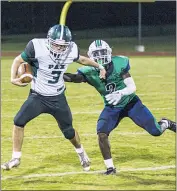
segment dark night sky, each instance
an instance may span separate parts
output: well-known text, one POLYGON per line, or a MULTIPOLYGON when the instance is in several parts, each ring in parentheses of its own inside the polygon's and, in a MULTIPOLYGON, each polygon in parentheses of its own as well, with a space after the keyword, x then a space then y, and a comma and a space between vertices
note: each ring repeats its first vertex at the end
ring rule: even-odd
MULTIPOLYGON (((46 32, 50 26, 58 23, 60 13, 63 6, 64 2, 60 3, 54 2, 39 2, 33 3, 25 2, 16 2, 12 3, 6 2, 1 2, 1 11, 2 19, 1 28, 2 34, 15 33, 23 33, 26 29, 29 32, 46 32)), ((68 14, 67 25, 72 29, 79 29, 104 28, 110 26, 130 26, 138 24, 138 3, 79 3, 73 3, 70 8, 68 14)), ((145 25, 176 24, 176 2, 172 1, 168 2, 142 3, 142 24, 145 25)))

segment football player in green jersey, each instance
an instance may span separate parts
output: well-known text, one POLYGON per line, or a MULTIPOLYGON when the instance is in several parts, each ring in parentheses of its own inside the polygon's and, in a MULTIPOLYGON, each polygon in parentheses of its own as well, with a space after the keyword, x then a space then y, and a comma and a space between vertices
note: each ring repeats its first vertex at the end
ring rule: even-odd
POLYGON ((97 124, 97 130, 99 145, 107 170, 105 173, 107 175, 116 173, 116 169, 113 163, 108 137, 111 131, 118 126, 119 122, 125 117, 129 117, 133 122, 144 129, 150 134, 154 136, 159 136, 167 129, 171 130, 176 132, 176 123, 168 119, 163 118, 158 122, 146 106, 142 104, 140 98, 135 94, 136 88, 134 81, 129 72, 130 68, 129 61, 128 57, 122 56, 112 56, 112 50, 106 42, 102 40, 95 40, 89 47, 88 55, 91 59, 104 66, 107 72, 105 81, 99 78, 99 70, 92 67, 86 66, 79 68, 77 74, 65 73, 64 80, 68 82, 73 82, 77 83, 86 82, 93 86, 100 94, 104 100, 105 106, 99 117, 97 124))

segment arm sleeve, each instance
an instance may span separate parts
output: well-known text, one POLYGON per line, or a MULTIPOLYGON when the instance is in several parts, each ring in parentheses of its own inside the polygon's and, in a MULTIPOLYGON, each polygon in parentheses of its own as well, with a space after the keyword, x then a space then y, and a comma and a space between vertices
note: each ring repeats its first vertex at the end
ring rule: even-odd
POLYGON ((83 75, 78 73, 76 74, 66 73, 65 72, 63 77, 65 82, 72 82, 77 83, 86 82, 86 81, 83 75))
POLYGON ((129 95, 135 92, 136 90, 136 86, 134 81, 132 77, 129 77, 124 79, 124 84, 127 86, 123 89, 118 91, 121 93, 123 94, 121 95, 129 95))
POLYGON ((35 56, 35 52, 33 42, 31 41, 29 41, 25 49, 21 54, 21 58, 22 57, 24 61, 29 62, 29 63, 34 60, 35 56))

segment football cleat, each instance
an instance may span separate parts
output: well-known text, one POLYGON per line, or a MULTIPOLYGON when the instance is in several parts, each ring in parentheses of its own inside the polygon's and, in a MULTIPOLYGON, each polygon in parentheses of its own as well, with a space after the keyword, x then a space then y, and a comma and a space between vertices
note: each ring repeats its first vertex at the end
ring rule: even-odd
POLYGON ((85 171, 89 171, 90 169, 90 160, 87 155, 85 151, 81 152, 83 153, 78 153, 79 158, 82 166, 84 170, 85 171))
POLYGON ((168 126, 168 128, 166 129, 172 130, 170 131, 176 132, 176 122, 170 120, 166 118, 162 118, 161 121, 162 122, 166 122, 168 126))
POLYGON ((1 169, 6 170, 10 170, 12 168, 16 167, 20 165, 20 158, 14 158, 12 159, 8 162, 5 163, 1 165, 1 169))
POLYGON ((111 167, 106 169, 108 170, 105 172, 104 171, 104 175, 112 175, 116 174, 116 168, 111 167))

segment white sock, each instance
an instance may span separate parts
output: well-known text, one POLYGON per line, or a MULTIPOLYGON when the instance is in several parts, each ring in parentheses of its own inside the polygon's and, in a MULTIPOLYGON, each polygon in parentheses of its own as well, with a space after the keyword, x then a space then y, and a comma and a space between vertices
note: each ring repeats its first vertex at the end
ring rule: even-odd
POLYGON ((163 123, 160 125, 162 130, 163 131, 167 129, 168 127, 168 122, 165 120, 160 121, 163 123))
POLYGON ((107 168, 113 167, 114 169, 114 166, 112 158, 110 159, 104 160, 104 162, 107 168))
POLYGON ((82 145, 81 144, 81 148, 75 148, 75 151, 78 153, 82 153, 84 150, 82 145))
POLYGON ((13 151, 12 156, 12 158, 21 158, 22 154, 21 152, 17 152, 13 151))

